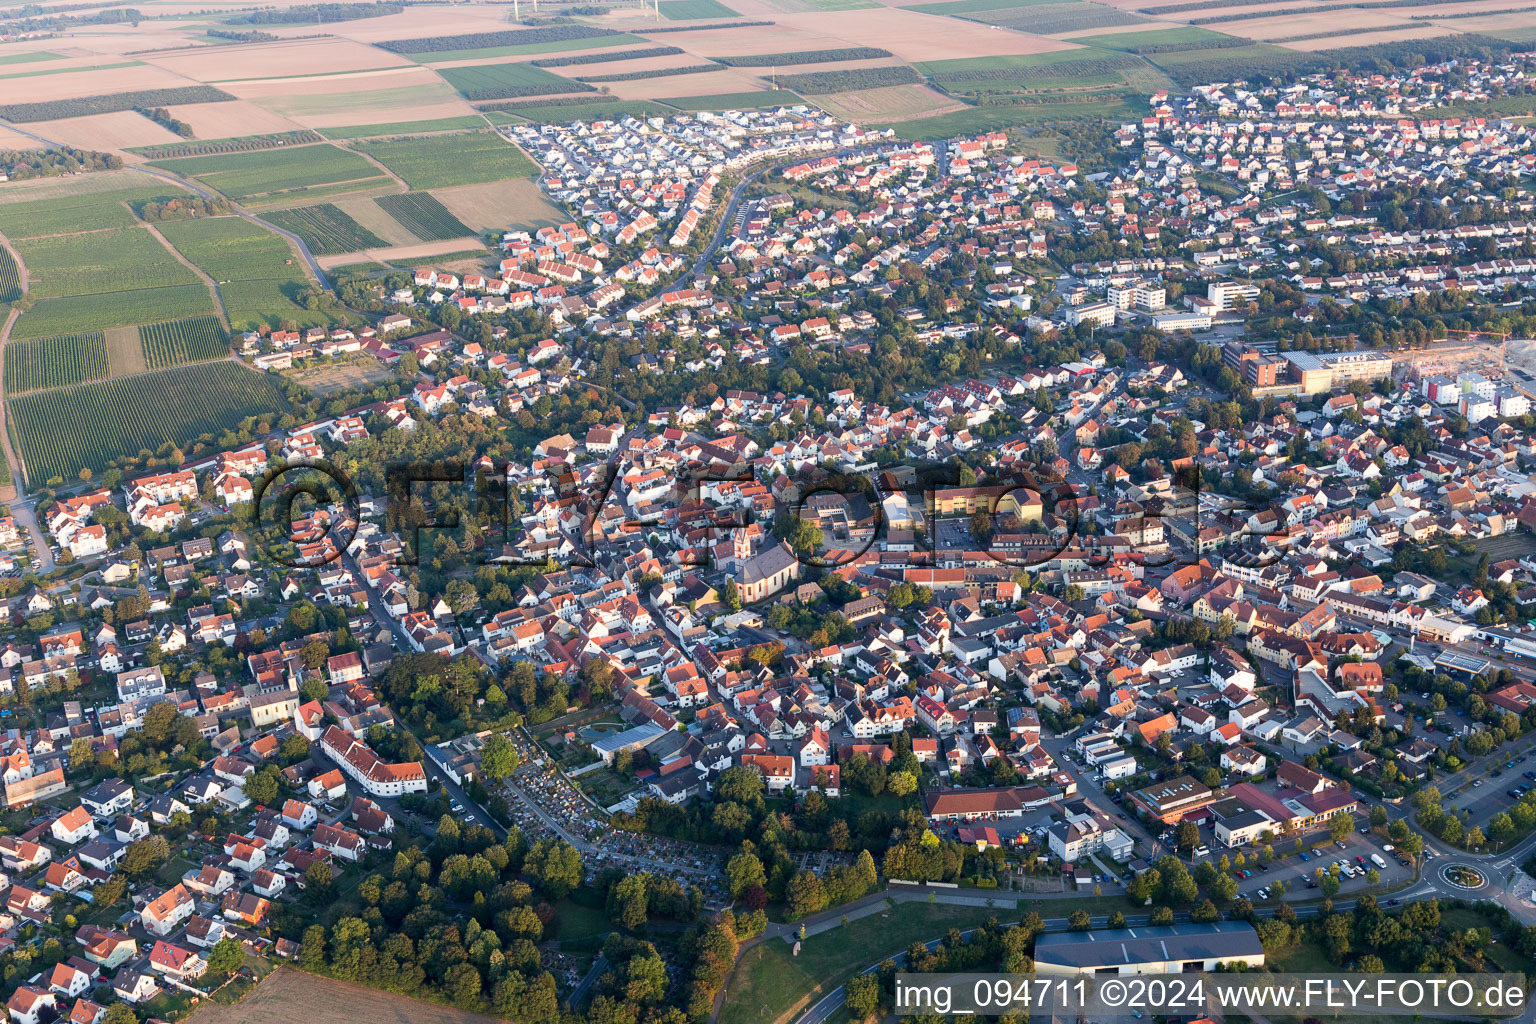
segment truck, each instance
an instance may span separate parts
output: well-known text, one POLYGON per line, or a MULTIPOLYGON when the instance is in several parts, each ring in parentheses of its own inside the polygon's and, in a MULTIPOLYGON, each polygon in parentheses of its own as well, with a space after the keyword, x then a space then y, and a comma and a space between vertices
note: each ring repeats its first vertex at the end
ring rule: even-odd
POLYGON ((1387 866, 1385 860, 1378 854, 1370 854, 1370 861, 1379 869, 1385 870, 1387 866))

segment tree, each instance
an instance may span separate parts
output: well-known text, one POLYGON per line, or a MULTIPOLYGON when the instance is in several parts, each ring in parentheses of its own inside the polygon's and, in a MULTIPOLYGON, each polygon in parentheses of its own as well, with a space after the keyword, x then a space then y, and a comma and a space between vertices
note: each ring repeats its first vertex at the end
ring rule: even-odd
POLYGON ((647 894, 644 880, 638 875, 626 875, 616 881, 610 889, 607 902, 610 918, 622 927, 632 932, 645 926, 647 919, 647 894))
POLYGON ((138 1024, 138 1018, 130 1004, 120 1001, 114 1001, 108 1006, 105 1014, 102 1019, 103 1024, 138 1024))
POLYGON ((211 949, 207 958, 207 972, 217 975, 226 975, 239 969, 244 963, 244 953, 239 941, 232 938, 224 938, 211 949))
POLYGON ((852 1020, 862 1022, 875 1015, 879 1008, 881 994, 878 978, 874 973, 856 975, 845 984, 845 1004, 852 1020))
POLYGON ((482 750, 481 767, 485 777, 497 783, 508 776, 517 768, 519 761, 515 747, 505 734, 497 732, 491 735, 486 741, 482 750))
POLYGON ((1349 812, 1341 810, 1329 818, 1329 831, 1331 838, 1335 841, 1344 841, 1354 830, 1354 818, 1349 812))
POLYGON ((316 862, 309 867, 304 874, 306 899, 314 906, 324 906, 331 901, 331 891, 333 882, 331 865, 324 862, 316 862))
POLYGON ((270 766, 247 777, 243 786, 244 793, 257 805, 272 806, 279 795, 279 776, 275 767, 270 766))
POLYGON ((893 795, 904 797, 915 791, 917 784, 917 780, 913 773, 906 771, 896 771, 887 776, 886 787, 893 795))
POLYGON ((801 870, 790 880, 786 893, 786 900, 791 917, 797 918, 804 917, 824 909, 826 905, 826 895, 821 879, 813 871, 801 870))
POLYGON ((1193 850, 1200 845, 1200 838, 1198 825, 1191 821, 1181 821, 1176 832, 1176 841, 1179 849, 1188 852, 1193 850))
POLYGON ((122 869, 129 878, 139 880, 151 874, 169 858, 170 852, 169 844, 163 835, 154 835, 130 845, 121 863, 122 869))
POLYGON ((727 580, 718 592, 719 601, 728 611, 733 613, 741 610, 742 604, 738 588, 734 580, 727 580))
POLYGON ((743 851, 731 857, 726 866, 726 872, 729 890, 733 899, 740 898, 750 887, 766 885, 766 878, 762 863, 758 856, 750 852, 743 851))
POLYGON ((524 861, 524 871, 537 882, 541 890, 552 900, 562 899, 581 884, 584 874, 580 853, 572 846, 566 842, 547 837, 541 839, 533 845, 524 861))

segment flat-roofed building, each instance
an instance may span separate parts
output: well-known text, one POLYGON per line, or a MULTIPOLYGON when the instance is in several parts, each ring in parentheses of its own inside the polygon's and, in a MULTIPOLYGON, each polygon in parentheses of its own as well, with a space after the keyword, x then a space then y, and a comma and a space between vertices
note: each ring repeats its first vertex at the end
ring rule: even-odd
POLYGON ((1254 967, 1264 965, 1265 954, 1253 925, 1238 920, 1210 923, 1043 934, 1036 939, 1035 956, 1036 973, 1051 975, 1105 974, 1166 974, 1213 970, 1220 965, 1238 962, 1254 967))

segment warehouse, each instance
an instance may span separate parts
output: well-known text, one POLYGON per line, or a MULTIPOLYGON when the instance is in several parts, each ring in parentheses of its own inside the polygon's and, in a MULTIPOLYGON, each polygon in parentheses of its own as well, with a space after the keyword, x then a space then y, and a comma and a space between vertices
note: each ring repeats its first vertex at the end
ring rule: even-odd
POLYGON ((1036 973, 1049 975, 1076 974, 1150 974, 1179 973, 1215 969, 1218 965, 1238 961, 1251 966, 1263 966, 1265 953, 1253 926, 1240 920, 1210 923, 1042 934, 1036 940, 1035 957, 1036 973))

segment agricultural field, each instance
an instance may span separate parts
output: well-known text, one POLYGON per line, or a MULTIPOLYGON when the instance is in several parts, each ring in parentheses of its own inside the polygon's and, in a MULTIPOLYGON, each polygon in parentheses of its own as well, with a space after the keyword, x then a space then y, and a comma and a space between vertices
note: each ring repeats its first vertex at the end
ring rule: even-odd
POLYGON ((905 65, 883 66, 780 76, 780 81, 791 90, 807 94, 828 93, 878 88, 890 86, 916 83, 920 80, 916 71, 905 65))
POLYGON ((315 395, 324 396, 343 391, 368 387, 394 377, 393 371, 378 360, 367 355, 347 362, 335 362, 311 367, 290 369, 282 372, 284 377, 302 385, 315 395))
MULTIPOLYGON (((328 324, 331 320, 324 312, 305 310, 295 300, 298 293, 310 285, 286 241, 255 225, 236 217, 220 217, 162 223, 161 231, 181 253, 215 279, 233 330, 250 330, 262 325, 276 326, 287 320, 306 327, 328 324)), ((164 321, 164 316, 147 316, 136 322, 164 321)))
POLYGON ((1056 0, 948 0, 948 2, 922 3, 903 7, 903 9, 929 14, 957 17, 1003 9, 1012 9, 1058 2, 1056 0))
POLYGON ((445 118, 328 128, 320 129, 318 133, 327 139, 339 140, 452 131, 483 127, 486 121, 479 113, 445 118))
POLYGON ((265 215, 265 219, 298 235, 314 255, 329 255, 385 246, 387 243, 333 204, 328 203, 269 212, 265 215))
POLYGON ((411 192, 403 194, 376 197, 374 201, 386 213, 422 241, 434 241, 475 235, 473 231, 450 213, 443 204, 428 192, 411 192))
POLYGON ((104 334, 99 331, 82 334, 47 337, 9 342, 5 349, 4 388, 6 394, 10 394, 69 385, 105 378, 109 375, 108 352, 104 334))
POLYGON ((442 69, 439 74, 468 100, 488 100, 536 96, 585 91, 593 91, 590 87, 525 63, 502 63, 462 66, 442 69))
POLYGON ((20 287, 19 268, 8 250, 0 247, 0 304, 13 302, 23 294, 20 287))
POLYGON ((250 416, 279 414, 287 410, 286 400, 268 378, 232 361, 215 361, 21 395, 9 400, 10 411, 29 478, 39 482, 55 478, 74 478, 83 467, 100 472, 110 463, 153 453, 170 443, 184 449, 200 438, 213 438, 250 416), (59 424, 70 424, 69 430, 58 430, 59 424))
POLYGON ((736 17, 737 13, 716 0, 661 0, 659 5, 662 16, 669 21, 684 21, 736 17))
POLYGON ((131 226, 137 222, 127 203, 187 196, 168 183, 153 186, 56 196, 28 201, 0 202, 0 231, 13 240, 91 230, 131 226))
POLYGON ((154 165, 181 175, 193 177, 235 200, 306 192, 316 187, 349 183, 356 189, 389 183, 376 167, 360 156, 329 144, 162 161, 154 165))
POLYGON ((20 64, 64 59, 61 55, 46 51, 32 52, 8 55, 0 58, 0 65, 20 64))
POLYGON ((1234 48, 1180 50, 1150 54, 1146 58, 1166 73, 1176 82, 1187 85, 1220 80, 1236 75, 1260 73, 1274 75, 1296 68, 1313 59, 1312 55, 1265 43, 1256 43, 1234 48))
POLYGON ((387 51, 408 56, 419 54, 439 54, 464 50, 507 46, 518 47, 551 43, 568 43, 580 39, 584 49, 597 45, 584 41, 593 38, 633 38, 615 30, 575 24, 532 29, 520 29, 375 42, 376 46, 387 51))
POLYGON ((211 86, 195 85, 184 87, 121 92, 41 102, 0 105, 0 118, 16 122, 33 122, 82 117, 131 110, 141 107, 149 108, 182 104, 230 101, 236 97, 211 86))
POLYGON ((112 293, 124 290, 158 288, 197 283, 197 276, 181 263, 145 227, 128 227, 82 234, 25 239, 14 244, 30 273, 30 294, 40 299, 112 293))
POLYGON ((396 139, 358 144, 359 150, 383 164, 405 181, 412 190, 419 190, 518 178, 531 178, 537 174, 537 166, 516 146, 490 131, 469 134, 396 139))
POLYGON ((1068 40, 1090 46, 1139 53, 1152 53, 1182 49, 1216 48, 1228 45, 1247 45, 1247 40, 1194 26, 1158 30, 1094 35, 1068 40))
POLYGON ((206 316, 144 325, 138 329, 145 365, 150 369, 161 369, 182 364, 221 358, 229 354, 229 337, 218 317, 206 316))
POLYGON ((802 96, 790 89, 783 88, 776 90, 730 93, 700 96, 670 97, 654 101, 685 111, 741 109, 753 109, 800 103, 804 101, 802 96))
POLYGON ((775 67, 883 58, 894 56, 890 51, 873 47, 845 47, 841 48, 808 51, 717 57, 710 58, 719 63, 733 67, 775 67))
POLYGON ((172 159, 253 151, 314 143, 324 141, 319 133, 308 129, 293 131, 222 139, 189 141, 185 143, 137 147, 128 150, 153 160, 172 159))
POLYGON ((967 13, 955 12, 953 16, 1040 35, 1066 34, 1100 28, 1142 23, 1150 19, 1133 13, 1086 0, 1068 0, 1068 2, 1018 5, 967 13))
POLYGON ((13 328, 11 340, 96 331, 166 319, 215 314, 213 303, 206 286, 199 282, 191 285, 129 289, 103 293, 42 300, 19 318, 13 328))
POLYGON ((487 110, 484 116, 494 124, 510 124, 528 121, 551 123, 565 123, 578 118, 589 120, 604 118, 617 118, 628 115, 646 117, 658 115, 666 116, 678 112, 678 107, 652 100, 611 100, 594 97, 595 102, 577 105, 542 105, 535 101, 525 104, 517 104, 501 110, 487 110))
POLYGON ((1140 57, 1114 51, 1066 50, 1031 55, 982 57, 918 64, 920 71, 948 92, 967 95, 1019 93, 1047 89, 1080 88, 1124 83, 1125 71, 1147 68, 1140 57))

